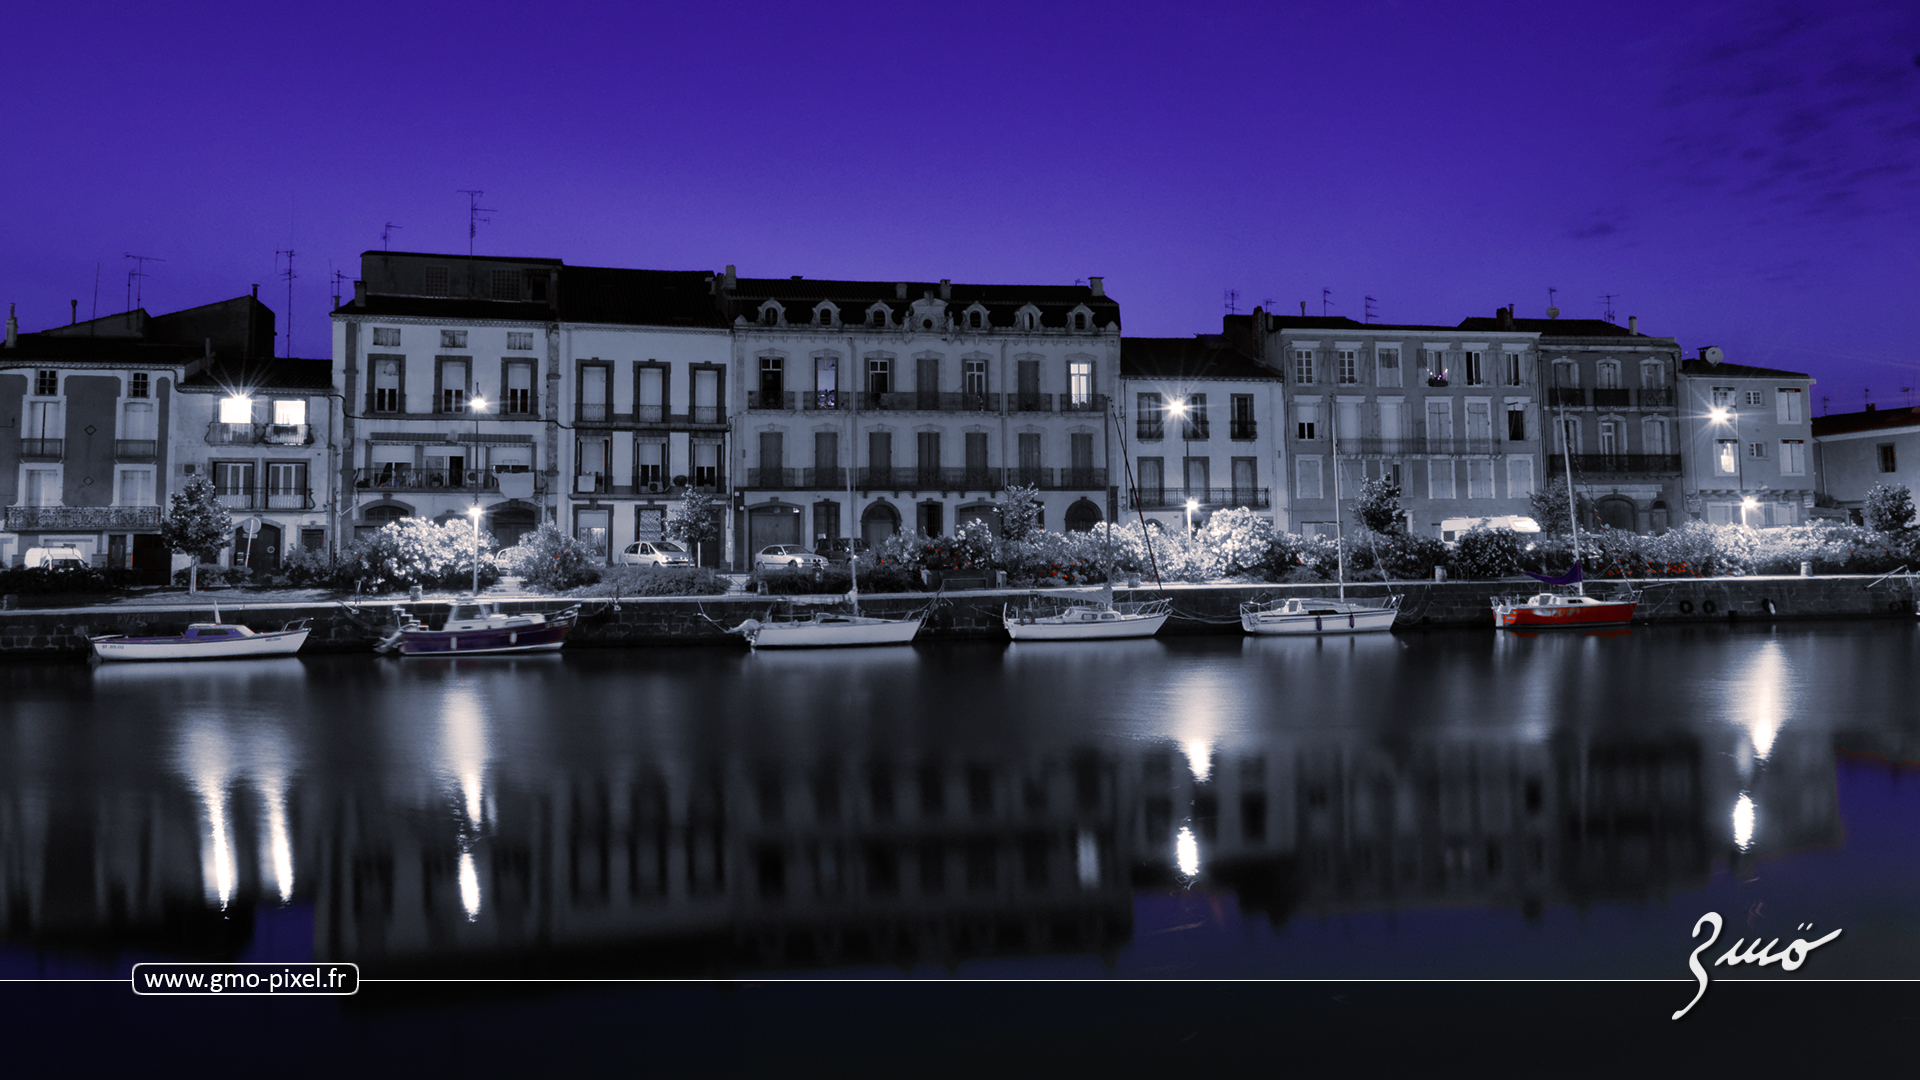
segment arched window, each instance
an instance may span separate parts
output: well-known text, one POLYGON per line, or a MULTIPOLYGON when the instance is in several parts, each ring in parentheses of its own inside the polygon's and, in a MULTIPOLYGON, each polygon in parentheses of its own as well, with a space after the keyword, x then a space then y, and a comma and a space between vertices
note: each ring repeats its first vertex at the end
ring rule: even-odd
POLYGON ((832 309, 823 307, 816 312, 817 320, 818 324, 822 326, 829 326, 833 325, 833 318, 832 309))
POLYGON ((1097 505, 1087 498, 1081 498, 1069 506, 1065 514, 1064 521, 1065 529, 1069 532, 1088 532, 1104 518, 1097 505))
POLYGON ((981 312, 976 310, 969 312, 968 324, 971 329, 981 329, 983 320, 981 312))
POLYGON ((1074 329, 1079 330, 1085 330, 1087 327, 1087 316, 1083 313, 1076 313, 1074 317, 1074 329))
POLYGON ((871 322, 874 327, 884 328, 889 325, 889 319, 887 310, 883 308, 876 308, 871 314, 871 322))
POLYGON ((779 313, 776 307, 769 306, 762 311, 762 320, 764 324, 770 326, 777 325, 779 318, 779 313))
POLYGON ((368 506, 364 511, 362 517, 365 522, 376 527, 383 526, 397 520, 412 516, 410 510, 403 506, 391 504, 368 506))

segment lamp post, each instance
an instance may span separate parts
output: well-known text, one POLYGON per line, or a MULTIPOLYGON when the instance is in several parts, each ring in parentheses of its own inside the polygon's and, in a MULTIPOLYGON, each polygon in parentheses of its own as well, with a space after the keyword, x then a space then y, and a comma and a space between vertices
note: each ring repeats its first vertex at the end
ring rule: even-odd
POLYGON ((472 591, 477 603, 479 589, 479 572, 478 568, 480 525, 484 512, 479 500, 484 474, 479 465, 481 454, 480 431, 480 415, 488 411, 490 405, 483 396, 476 395, 470 402, 475 424, 472 461, 475 479, 474 504, 468 511, 473 523, 473 548, 472 591))
POLYGON ((1191 536, 1193 532, 1193 515, 1200 505, 1197 499, 1190 497, 1186 500, 1184 507, 1186 514, 1186 530, 1188 535, 1191 536))
POLYGON ((1757 500, 1746 495, 1744 488, 1744 448, 1741 443, 1738 424, 1738 410, 1730 406, 1714 405, 1709 409, 1709 417, 1716 424, 1730 424, 1734 437, 1734 452, 1736 468, 1737 485, 1741 496, 1741 525, 1747 527, 1747 511, 1757 505, 1757 500))
POLYGON ((1176 398, 1169 402, 1169 412, 1175 418, 1181 420, 1183 433, 1182 482, 1182 488, 1189 496, 1186 501, 1188 534, 1192 532, 1191 516, 1199 505, 1188 487, 1191 432, 1191 424, 1187 422, 1189 404, 1182 398, 1176 398))
POLYGON ((473 522, 473 537, 472 552, 473 558, 472 591, 476 601, 479 593, 479 574, 478 570, 480 523, 482 512, 481 507, 477 504, 467 511, 473 522))

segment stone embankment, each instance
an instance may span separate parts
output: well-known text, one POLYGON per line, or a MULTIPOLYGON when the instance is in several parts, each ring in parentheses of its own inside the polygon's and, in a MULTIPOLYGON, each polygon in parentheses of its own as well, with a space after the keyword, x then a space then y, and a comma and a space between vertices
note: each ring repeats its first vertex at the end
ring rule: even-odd
MULTIPOLYGON (((1603 597, 1627 584, 1643 590, 1635 622, 1652 624, 1833 618, 1916 617, 1916 585, 1905 577, 1830 576, 1826 577, 1754 577, 1589 583, 1589 592, 1603 597)), ((786 603, 778 597, 733 595, 696 598, 591 599, 582 601, 582 620, 569 637, 569 648, 712 644, 742 646, 742 639, 725 630, 748 617, 763 618, 786 603)), ((166 635, 213 617, 211 601, 202 605, 118 605, 0 612, 0 659, 84 659, 91 635, 166 635)), ((396 625, 395 607, 405 607, 431 625, 447 615, 448 603, 377 600, 354 603, 247 603, 230 593, 220 599, 221 619, 261 630, 277 629, 291 620, 308 619, 313 630, 303 652, 364 652, 396 625)), ((1086 594, 1082 590, 963 590, 941 594, 862 595, 863 613, 895 617, 930 609, 920 641, 1000 638, 1003 606, 1035 596, 1086 594)), ((1526 582, 1402 582, 1391 587, 1404 596, 1398 629, 1491 626, 1490 598, 1530 591, 1526 582)), ((1165 590, 1175 612, 1162 634, 1239 633, 1238 609, 1245 601, 1333 594, 1331 585, 1173 585, 1165 590)), ((548 597, 501 602, 507 611, 552 611, 574 601, 548 597)), ((1150 587, 1116 591, 1117 600, 1148 600, 1162 594, 1150 587)), ((1380 596, 1386 588, 1378 584, 1348 586, 1349 597, 1380 596)), ((834 598, 802 598, 793 601, 797 611, 834 598)))

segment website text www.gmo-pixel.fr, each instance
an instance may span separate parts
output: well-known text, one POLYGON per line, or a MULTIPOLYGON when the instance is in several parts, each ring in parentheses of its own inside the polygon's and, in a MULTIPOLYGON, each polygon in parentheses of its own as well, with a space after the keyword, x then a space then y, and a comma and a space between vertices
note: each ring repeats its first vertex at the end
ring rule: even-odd
POLYGON ((356 994, 359 986, 358 965, 349 963, 292 964, 274 963, 144 963, 133 966, 132 987, 137 995, 257 995, 336 996, 356 994))

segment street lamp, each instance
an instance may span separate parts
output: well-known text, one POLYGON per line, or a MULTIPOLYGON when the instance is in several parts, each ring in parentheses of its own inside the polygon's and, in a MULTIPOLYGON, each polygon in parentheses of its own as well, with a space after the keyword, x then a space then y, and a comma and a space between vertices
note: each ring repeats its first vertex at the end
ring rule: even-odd
POLYGON ((481 507, 477 504, 469 509, 468 513, 473 523, 472 545, 473 561, 472 592, 477 603, 479 589, 479 576, 478 563, 480 546, 479 542, 480 532, 480 523, 483 512, 481 507))
POLYGON ((1189 482, 1191 426, 1187 421, 1189 406, 1185 399, 1176 398, 1169 402, 1169 412, 1173 417, 1182 421, 1183 439, 1182 478, 1182 490, 1187 490, 1189 497, 1186 502, 1188 517, 1188 534, 1192 533, 1191 516, 1198 505, 1187 486, 1189 482))
POLYGON ((1744 493, 1744 448, 1741 443, 1738 424, 1738 410, 1729 406, 1715 405, 1709 408, 1708 417, 1714 424, 1730 424, 1734 437, 1734 451, 1736 469, 1737 485, 1742 497, 1741 504, 1741 525, 1747 527, 1747 511, 1758 505, 1756 499, 1744 493))
POLYGON ((1186 527, 1187 533, 1190 537, 1193 532, 1193 514, 1198 510, 1200 505, 1197 499, 1190 497, 1186 501, 1184 506, 1186 514, 1186 527))

